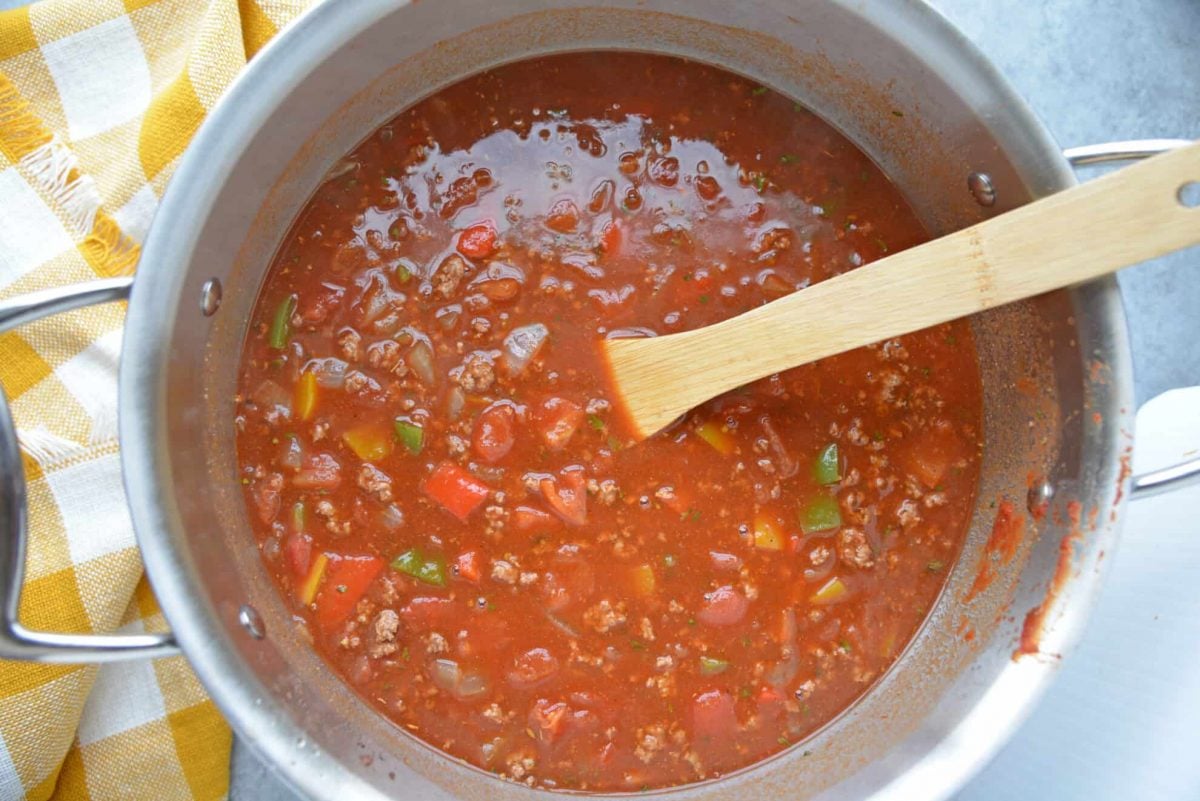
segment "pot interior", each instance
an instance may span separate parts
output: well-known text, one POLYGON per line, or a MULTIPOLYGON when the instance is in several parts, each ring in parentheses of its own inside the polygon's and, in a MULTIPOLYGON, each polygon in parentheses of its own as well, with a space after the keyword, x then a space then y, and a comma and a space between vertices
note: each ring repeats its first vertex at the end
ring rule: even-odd
MULTIPOLYGON (((143 455, 155 465, 162 529, 149 532, 140 513, 139 535, 166 612, 203 680, 243 735, 295 783, 313 794, 359 791, 416 798, 503 798, 534 793, 448 759, 375 714, 327 669, 298 632, 265 571, 245 517, 231 437, 237 356, 269 260, 289 225, 330 165, 382 122, 439 88, 489 66, 534 54, 585 49, 625 49, 676 54, 725 67, 777 89, 816 111, 879 163, 934 234, 948 232, 1067 185, 1071 179, 1051 142, 993 74, 939 17, 914 4, 792 3, 785 0, 615 2, 601 8, 573 2, 449 0, 401 6, 380 2, 317 9, 262 55, 202 133, 171 188, 192 197, 166 203, 146 252, 155 273, 139 278, 127 357, 162 361, 148 390, 160 398, 143 455), (211 320, 199 313, 200 286, 214 276, 224 284, 224 305, 211 320), (967 190, 968 174, 987 172, 998 202, 984 209, 967 190), (247 603, 262 615, 267 636, 255 640, 237 620, 247 603), (178 574, 155 569, 167 552, 178 574)), ((720 780, 661 793, 709 799, 744 793, 759 797, 945 796, 994 750, 1017 723, 1081 628, 1103 552, 1115 539, 1118 434, 1129 404, 1124 332, 1111 281, 982 314, 974 320, 985 393, 983 476, 968 542, 934 611, 903 657, 858 704, 819 733, 768 761, 720 780), (1070 527, 1069 501, 1082 501, 1095 518, 1067 555, 1067 581, 1049 601, 1038 654, 1013 661, 1027 612, 1042 603, 1070 527), (998 506, 1007 500, 1028 523, 1016 556, 1005 562, 986 548, 998 506), (1038 521, 1025 510, 1044 483, 1054 491, 1046 516, 1038 521), (985 559, 992 563, 996 578, 970 602, 965 600, 985 559)))

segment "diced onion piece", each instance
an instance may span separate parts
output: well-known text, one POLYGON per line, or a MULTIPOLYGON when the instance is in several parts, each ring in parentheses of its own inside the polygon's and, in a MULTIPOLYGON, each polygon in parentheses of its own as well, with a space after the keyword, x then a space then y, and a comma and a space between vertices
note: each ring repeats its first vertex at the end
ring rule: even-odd
POLYGON ((547 611, 546 615, 548 620, 553 626, 572 639, 579 639, 581 634, 564 621, 547 611))
POLYGON ((785 539, 777 520, 772 516, 764 512, 760 512, 754 517, 753 536, 755 547, 763 550, 778 551, 783 549, 785 539))
POLYGON ((407 357, 408 364, 418 378, 426 385, 433 386, 436 380, 432 349, 426 342, 417 341, 413 346, 407 357))
POLYGON ((825 605, 835 603, 844 598, 848 594, 848 589, 839 577, 835 576, 831 578, 809 597, 810 602, 816 604, 825 605))
POLYGON ((436 658, 430 667, 431 678, 435 686, 447 692, 456 693, 462 677, 461 669, 456 661, 445 658, 436 658))
POLYGON ((282 451, 278 461, 278 465, 283 468, 293 471, 297 471, 303 466, 303 450, 300 440, 294 435, 289 435, 285 437, 282 451))
POLYGON ((334 357, 312 358, 303 368, 305 373, 312 373, 315 377, 317 386, 322 388, 335 389, 340 389, 344 386, 348 365, 345 361, 334 357))
POLYGON ((454 695, 460 700, 470 700, 478 697, 486 693, 488 689, 488 684, 484 675, 474 672, 463 674, 454 695))
POLYGON ((294 396, 293 407, 296 418, 301 421, 306 421, 311 418, 316 408, 318 395, 317 375, 312 371, 302 373, 296 383, 294 396))
POLYGON ((452 421, 457 421, 461 415, 466 403, 466 397, 465 393, 457 384, 449 392, 447 396, 447 418, 452 421))
POLYGON ((505 338, 503 342, 504 353, 502 360, 511 377, 516 377, 522 374, 532 360, 536 357, 543 346, 548 336, 548 328, 539 322, 514 329, 505 338))
POLYGON ((298 501, 292 506, 291 525, 291 530, 297 534, 301 534, 305 532, 306 518, 306 509, 305 505, 302 501, 298 501))
POLYGON ((649 596, 655 593, 656 589, 656 578, 653 568, 648 564, 642 564, 632 569, 631 574, 632 585, 635 593, 642 596, 649 596))
POLYGON ((377 516, 378 523, 384 529, 388 531, 395 531, 402 527, 404 522, 404 518, 402 510, 395 504, 390 504, 381 510, 377 516))
POLYGON ((818 484, 826 485, 837 483, 841 478, 838 444, 830 443, 821 450, 814 462, 813 469, 813 476, 818 484))
POLYGON ((760 421, 768 440, 769 445, 776 459, 775 469, 778 476, 783 479, 792 478, 798 471, 799 465, 787 450, 782 439, 777 432, 768 415, 763 415, 760 421))
POLYGON ((292 413, 291 406, 292 398, 286 389, 271 379, 264 379, 251 394, 251 400, 261 408, 264 413, 274 409, 281 417, 290 418, 292 413))
POLYGON ((718 675, 726 671, 730 663, 726 660, 702 655, 699 659, 701 676, 713 676, 718 675))
POLYGON ((695 431, 698 436, 721 454, 726 455, 733 453, 736 445, 735 441, 731 435, 723 429, 719 422, 710 420, 697 427, 695 431))
POLYGON ((829 495, 822 494, 811 499, 802 511, 800 518, 801 527, 805 534, 809 534, 838 529, 842 523, 839 506, 836 498, 829 495))
POLYGON ((316 557, 306 577, 300 586, 298 592, 298 597, 302 605, 307 606, 313 602, 328 564, 328 557, 322 552, 316 557))
POLYGON ((370 462, 379 460, 389 455, 395 446, 392 435, 384 425, 368 424, 348 430, 343 435, 343 440, 360 459, 370 462))

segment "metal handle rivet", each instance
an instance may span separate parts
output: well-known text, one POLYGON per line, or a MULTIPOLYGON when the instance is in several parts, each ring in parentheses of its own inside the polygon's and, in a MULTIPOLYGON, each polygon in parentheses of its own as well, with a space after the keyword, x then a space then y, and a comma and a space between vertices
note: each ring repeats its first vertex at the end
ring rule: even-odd
POLYGON ((222 296, 222 290, 220 280, 213 278, 205 282, 202 287, 201 292, 200 308, 205 317, 212 316, 218 309, 220 305, 222 296))
POLYGON ((990 176, 985 173, 973 172, 968 176, 967 187, 976 201, 980 206, 987 207, 993 206, 996 200, 996 192, 990 176))
POLYGON ((249 605, 242 605, 239 610, 238 615, 238 621, 249 634, 255 639, 263 639, 265 635, 265 625, 260 615, 256 609, 249 605))

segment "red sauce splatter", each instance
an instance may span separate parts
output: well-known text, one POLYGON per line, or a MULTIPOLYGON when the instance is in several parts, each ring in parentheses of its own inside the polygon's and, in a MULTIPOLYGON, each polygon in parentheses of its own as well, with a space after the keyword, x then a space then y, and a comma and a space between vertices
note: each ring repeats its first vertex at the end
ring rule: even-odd
POLYGON ((999 506, 991 534, 985 546, 976 578, 964 599, 968 603, 986 589, 996 577, 993 568, 994 561, 1001 560, 1005 564, 1010 563, 1018 551, 1024 534, 1026 522, 1024 517, 1016 512, 1011 502, 1004 499, 999 506))
POLYGON ((1132 473, 1131 462, 1131 448, 1127 447, 1120 457, 1120 467, 1117 479, 1117 488, 1115 497, 1113 503, 1114 507, 1119 505, 1124 495, 1124 489, 1125 481, 1129 478, 1132 473))
POLYGON ((1071 530, 1060 540, 1058 558, 1054 574, 1042 602, 1028 612, 1024 620, 1018 648, 1014 651, 1012 658, 1016 660, 1021 657, 1040 653, 1040 642, 1048 613, 1055 600, 1072 574, 1075 543, 1082 539, 1082 533, 1080 529, 1082 506, 1078 501, 1070 501, 1067 506, 1068 515, 1072 524, 1071 530))

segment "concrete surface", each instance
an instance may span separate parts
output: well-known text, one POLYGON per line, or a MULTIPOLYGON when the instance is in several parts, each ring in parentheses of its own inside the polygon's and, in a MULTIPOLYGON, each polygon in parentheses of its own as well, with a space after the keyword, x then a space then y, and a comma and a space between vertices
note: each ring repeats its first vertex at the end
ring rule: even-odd
MULTIPOLYGON (((1200 138, 1200 1, 1194 0, 1046 0, 1042 2, 979 0, 934 0, 933 5, 955 22, 1013 82, 1063 146, 1136 138, 1171 137, 1200 138)), ((1171 387, 1200 384, 1200 261, 1200 252, 1193 252, 1144 265, 1120 275, 1134 350, 1139 404, 1171 387)), ((1069 714, 1051 693, 1045 709, 961 796, 962 801, 1006 797, 1004 777, 1019 769, 1030 742, 1048 727, 1053 732, 1057 715, 1069 714)), ((231 801, 296 801, 297 796, 281 785, 240 742, 234 747, 231 801)), ((1046 770, 1080 770, 1076 766, 1045 766, 1046 770)), ((1100 786, 1091 798, 1110 798, 1100 786)), ((1200 797, 1200 787, 1192 786, 1190 798, 1200 797)), ((1120 680, 1107 691, 1122 692, 1120 680)), ((1137 676, 1128 676, 1125 683, 1137 683, 1137 676)), ((1052 797, 1035 793, 1024 798, 1052 797)))

